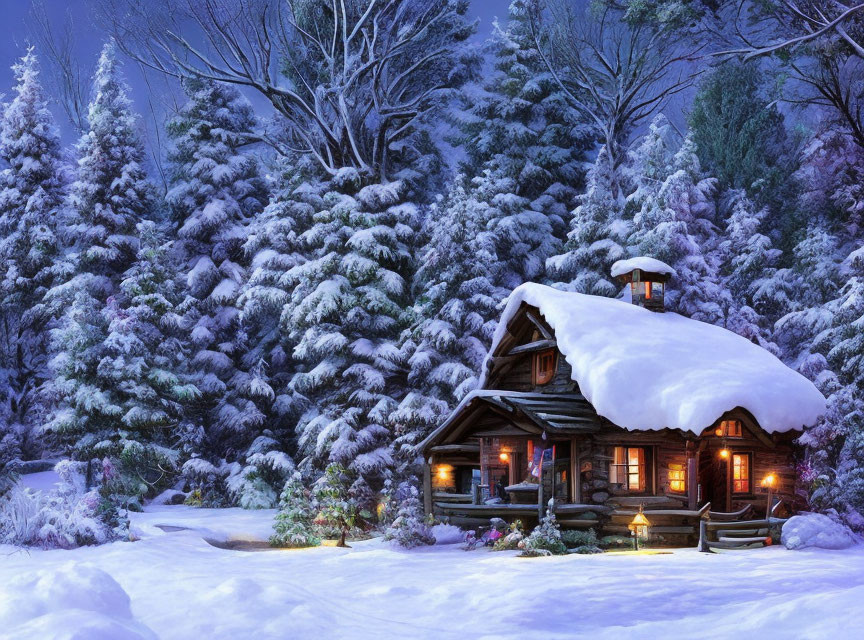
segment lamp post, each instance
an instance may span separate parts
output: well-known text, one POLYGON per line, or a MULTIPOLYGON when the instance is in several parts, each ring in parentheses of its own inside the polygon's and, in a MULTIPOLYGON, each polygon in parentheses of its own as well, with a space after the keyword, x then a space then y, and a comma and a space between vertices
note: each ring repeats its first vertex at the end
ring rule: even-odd
POLYGON ((639 551, 638 540, 641 536, 642 537, 647 539, 648 533, 648 528, 651 524, 645 516, 643 512, 643 505, 640 504, 639 511, 628 526, 628 528, 631 532, 634 539, 634 550, 639 551))
POLYGON ((770 519, 771 515, 773 492, 777 483, 777 479, 775 473, 770 473, 764 477, 760 483, 763 488, 767 489, 766 520, 770 519))

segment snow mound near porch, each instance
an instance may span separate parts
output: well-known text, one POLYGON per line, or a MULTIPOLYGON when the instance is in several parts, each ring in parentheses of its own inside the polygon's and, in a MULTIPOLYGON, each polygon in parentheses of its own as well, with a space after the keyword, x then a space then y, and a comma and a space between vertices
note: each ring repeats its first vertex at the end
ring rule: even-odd
POLYGON ((107 573, 90 565, 70 562, 54 570, 47 569, 20 574, 0 586, 0 627, 3 631, 3 637, 10 640, 40 638, 56 640, 154 640, 158 637, 147 627, 135 620, 131 612, 130 598, 121 586, 107 573))
POLYGON ((853 533, 843 525, 822 514, 810 513, 791 517, 782 527, 781 543, 789 549, 817 548, 838 550, 849 548, 857 542, 853 533))
MULTIPOLYGON (((785 365, 770 352, 725 329, 668 312, 658 313, 618 300, 563 291, 528 282, 512 291, 494 336, 490 354, 495 353, 509 323, 523 302, 537 307, 554 331, 558 347, 572 368, 572 377, 598 413, 618 426, 632 430, 680 429, 698 434, 726 412, 740 406, 750 412, 766 432, 783 432, 814 424, 825 409, 825 399, 811 382, 785 365)), ((485 387, 488 368, 488 355, 479 387, 485 387)))

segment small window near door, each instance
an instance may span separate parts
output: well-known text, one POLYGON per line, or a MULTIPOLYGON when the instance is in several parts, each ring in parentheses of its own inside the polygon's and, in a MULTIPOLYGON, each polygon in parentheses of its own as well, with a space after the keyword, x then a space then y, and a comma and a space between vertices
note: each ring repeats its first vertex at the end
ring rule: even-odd
POLYGON ((610 483, 620 485, 623 490, 639 492, 645 491, 646 483, 645 450, 640 447, 614 447, 613 460, 610 466, 610 483))
POLYGON ((737 454, 732 454, 732 481, 733 485, 732 489, 733 493, 740 494, 744 494, 751 493, 751 459, 750 454, 737 454))
POLYGON ((722 420, 715 431, 715 435, 719 437, 742 437, 742 428, 740 420, 722 420))
POLYGON ((556 358, 557 352, 554 348, 539 352, 534 356, 533 371, 534 385, 544 385, 551 381, 554 376, 556 365, 556 358))
POLYGON ((670 491, 678 493, 684 493, 686 490, 686 481, 684 465, 682 464, 669 464, 668 473, 669 487, 670 491))

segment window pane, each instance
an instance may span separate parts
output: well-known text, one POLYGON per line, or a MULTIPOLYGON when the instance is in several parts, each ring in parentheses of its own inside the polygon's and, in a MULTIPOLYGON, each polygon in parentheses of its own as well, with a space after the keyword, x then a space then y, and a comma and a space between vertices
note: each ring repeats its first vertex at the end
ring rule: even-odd
POLYGON ((750 492, 749 456, 745 454, 734 454, 732 459, 733 469, 733 492, 738 493, 746 493, 750 492))

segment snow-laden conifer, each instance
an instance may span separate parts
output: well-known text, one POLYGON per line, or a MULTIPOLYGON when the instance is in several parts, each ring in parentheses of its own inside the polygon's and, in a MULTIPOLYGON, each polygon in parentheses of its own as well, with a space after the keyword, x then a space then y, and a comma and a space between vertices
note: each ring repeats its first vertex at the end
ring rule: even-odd
POLYGON ((169 157, 171 168, 171 188, 167 196, 178 237, 175 247, 183 299, 177 307, 189 352, 189 366, 201 396, 188 418, 204 430, 195 430, 189 446, 197 453, 233 458, 242 454, 263 426, 265 416, 263 409, 273 401, 274 393, 266 379, 265 365, 259 362, 248 363, 243 360, 244 350, 237 301, 248 263, 243 247, 247 235, 246 226, 262 209, 266 198, 265 184, 255 157, 243 150, 253 138, 256 123, 250 104, 232 87, 201 80, 190 80, 184 85, 190 100, 167 126, 173 145, 169 157))
POLYGON ((397 491, 396 496, 399 506, 395 519, 385 531, 383 537, 387 541, 391 541, 404 548, 411 548, 423 545, 431 545, 435 543, 435 539, 430 528, 426 522, 417 487, 409 483, 402 483, 397 491))
POLYGON ((16 80, 13 100, 3 107, 0 119, 0 165, 6 166, 0 173, 0 310, 0 421, 0 439, 7 435, 28 445, 29 433, 41 417, 43 407, 36 393, 47 377, 46 356, 50 315, 42 302, 56 275, 54 266, 62 249, 60 233, 62 226, 61 216, 65 171, 61 161, 60 142, 40 80, 37 60, 32 47, 13 68, 16 80))

